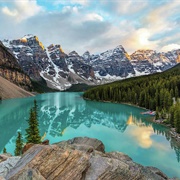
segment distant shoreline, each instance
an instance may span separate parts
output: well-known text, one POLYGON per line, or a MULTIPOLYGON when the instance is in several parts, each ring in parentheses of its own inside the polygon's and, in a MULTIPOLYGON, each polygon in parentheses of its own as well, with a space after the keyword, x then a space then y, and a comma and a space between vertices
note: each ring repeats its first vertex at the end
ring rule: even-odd
MULTIPOLYGON (((154 123, 162 125, 168 128, 169 130, 169 132, 172 138, 176 139, 176 141, 180 142, 180 134, 175 131, 175 128, 173 128, 167 124, 163 123, 163 121, 158 119, 159 120, 155 120, 155 119, 151 122, 155 122, 154 123)), ((99 102, 109 103, 122 104, 132 106, 146 110, 149 110, 143 107, 138 106, 133 104, 127 103, 122 103, 110 101, 103 101, 99 100, 101 101, 94 100, 88 99, 90 98, 85 98, 83 97, 84 100, 99 102)))

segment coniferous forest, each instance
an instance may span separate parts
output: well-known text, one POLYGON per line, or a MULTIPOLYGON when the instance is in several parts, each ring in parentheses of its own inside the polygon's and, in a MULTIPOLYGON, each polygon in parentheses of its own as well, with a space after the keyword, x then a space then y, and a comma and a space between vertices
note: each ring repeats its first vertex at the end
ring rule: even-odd
POLYGON ((152 110, 156 110, 156 119, 166 119, 166 123, 170 123, 172 127, 175 127, 177 132, 180 133, 180 105, 179 101, 180 95, 180 64, 179 64, 173 68, 162 73, 158 73, 150 75, 132 78, 126 79, 112 83, 100 86, 87 90, 83 95, 83 97, 88 99, 100 101, 107 101, 121 103, 128 103, 132 104, 152 110))

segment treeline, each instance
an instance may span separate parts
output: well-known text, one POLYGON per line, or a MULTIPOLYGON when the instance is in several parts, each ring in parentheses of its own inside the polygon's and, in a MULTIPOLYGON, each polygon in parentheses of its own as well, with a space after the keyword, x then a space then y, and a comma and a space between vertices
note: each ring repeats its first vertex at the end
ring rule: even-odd
MULTIPOLYGON (((174 111, 179 112, 179 108, 177 106, 171 107, 173 105, 173 101, 176 102, 180 96, 180 63, 177 66, 169 70, 162 73, 132 78, 116 82, 100 86, 89 90, 84 93, 83 97, 93 100, 102 101, 108 101, 122 103, 128 103, 132 104, 152 110, 157 110, 157 115, 161 118, 168 118, 169 122, 173 124, 170 124, 175 127, 177 123, 175 122, 177 118, 170 113, 174 112, 169 109, 175 109, 174 111), (171 117, 171 121, 169 120, 171 117)), ((180 118, 176 121, 180 122, 180 118)))

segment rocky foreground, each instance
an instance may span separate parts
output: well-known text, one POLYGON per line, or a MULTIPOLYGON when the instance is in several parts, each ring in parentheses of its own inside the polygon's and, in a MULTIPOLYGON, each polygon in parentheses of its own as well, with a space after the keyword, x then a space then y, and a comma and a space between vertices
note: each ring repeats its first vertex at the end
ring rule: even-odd
POLYGON ((23 179, 44 180, 46 179, 51 180, 57 179, 58 180, 101 180, 166 180, 169 178, 158 169, 153 167, 144 167, 132 161, 132 159, 126 155, 120 152, 105 153, 104 146, 102 142, 96 139, 84 138, 76 138, 66 141, 51 145, 34 145, 28 150, 24 153, 22 157, 9 157, 8 155, 4 154, 0 156, 0 180, 6 179, 15 180, 23 179))

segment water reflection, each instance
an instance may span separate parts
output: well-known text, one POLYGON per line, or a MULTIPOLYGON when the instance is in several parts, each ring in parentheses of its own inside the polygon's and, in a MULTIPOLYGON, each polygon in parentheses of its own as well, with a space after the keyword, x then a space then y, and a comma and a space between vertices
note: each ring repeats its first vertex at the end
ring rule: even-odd
MULTIPOLYGON (((180 147, 175 140, 171 138, 168 131, 165 127, 155 124, 150 121, 151 117, 146 117, 141 115, 140 113, 142 110, 131 106, 115 104, 86 101, 85 101, 80 97, 78 93, 52 93, 48 94, 40 95, 36 97, 38 103, 39 109, 39 119, 41 135, 47 135, 47 137, 56 138, 65 136, 69 128, 78 129, 83 125, 90 130, 92 126, 97 125, 102 125, 100 127, 105 127, 116 130, 125 136, 127 128, 131 128, 130 129, 127 134, 141 147, 145 149, 150 148, 153 143, 153 137, 154 133, 164 136, 170 143, 172 148, 176 153, 178 163, 180 159, 180 147)), ((21 130, 23 135, 27 126, 27 120, 29 115, 29 111, 33 104, 33 98, 27 98, 25 99, 20 99, 3 101, 0 105, 0 151, 8 144, 10 148, 14 147, 17 130, 21 130)), ((160 143, 155 144, 158 146, 160 143)), ((101 130, 99 128, 99 133, 101 130)))

